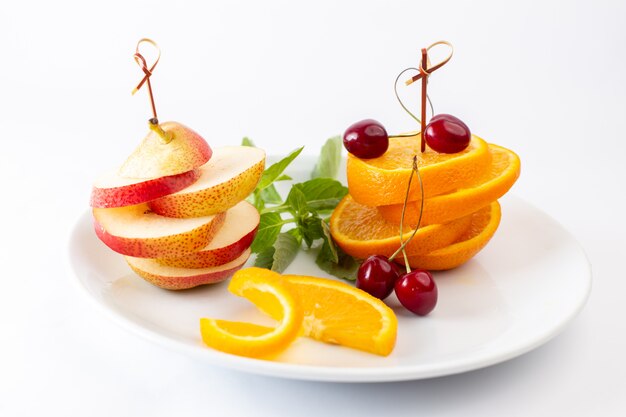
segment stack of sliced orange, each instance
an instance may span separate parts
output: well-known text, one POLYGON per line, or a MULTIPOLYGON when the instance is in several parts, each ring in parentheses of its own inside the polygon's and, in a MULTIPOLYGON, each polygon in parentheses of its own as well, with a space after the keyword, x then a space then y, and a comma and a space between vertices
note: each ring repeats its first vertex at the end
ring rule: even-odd
MULTIPOLYGON (((497 229, 500 219, 500 207, 497 200, 509 190, 520 175, 520 159, 511 151, 473 136, 469 146, 464 151, 454 154, 440 154, 429 148, 422 154, 419 149, 420 134, 411 137, 391 138, 388 151, 378 159, 360 159, 349 153, 347 167, 348 184, 350 193, 337 207, 333 213, 330 224, 331 232, 338 245, 348 254, 361 259, 376 254, 389 256, 400 246, 399 227, 414 155, 416 155, 424 187, 424 199, 421 228, 406 248, 410 265, 414 267, 434 270, 451 269, 467 261, 485 246, 497 229)), ((420 216, 421 196, 419 181, 413 180, 404 219, 403 241, 409 237, 420 216)))

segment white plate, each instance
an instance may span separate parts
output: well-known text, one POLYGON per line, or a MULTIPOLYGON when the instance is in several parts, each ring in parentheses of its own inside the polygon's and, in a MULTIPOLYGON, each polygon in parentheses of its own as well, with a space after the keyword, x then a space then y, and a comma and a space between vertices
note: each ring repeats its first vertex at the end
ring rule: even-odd
MULTIPOLYGON (((590 266, 583 251, 570 234, 546 214, 517 198, 507 196, 502 201, 502 222, 495 236, 485 249, 465 265, 452 271, 434 274, 439 287, 439 304, 429 316, 421 318, 406 312, 392 295, 387 300, 397 314, 399 321, 397 345, 389 357, 382 357, 342 347, 329 345, 303 338, 299 339, 274 361, 258 360, 229 355, 210 349, 202 344, 199 331, 199 319, 203 316, 264 322, 253 306, 229 293, 225 283, 179 292, 173 292, 156 288, 132 273, 121 256, 111 251, 98 240, 92 229, 91 213, 87 212, 78 220, 69 242, 70 264, 79 282, 90 298, 121 325, 154 342, 186 353, 213 364, 246 372, 296 379, 353 382, 388 381, 419 379, 464 372, 502 362, 534 349, 558 333, 583 307, 590 291, 591 283, 590 266)), ((312 253, 301 253, 286 272, 306 275, 327 276, 314 264, 312 253)), ((289 172, 295 177, 305 177, 304 173, 289 172)))

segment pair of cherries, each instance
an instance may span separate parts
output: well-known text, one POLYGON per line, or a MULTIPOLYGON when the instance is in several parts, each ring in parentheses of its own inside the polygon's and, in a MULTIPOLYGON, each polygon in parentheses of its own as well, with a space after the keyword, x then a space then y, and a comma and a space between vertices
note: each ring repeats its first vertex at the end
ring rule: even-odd
POLYGON ((431 273, 425 270, 414 270, 404 274, 400 271, 400 267, 383 255, 372 255, 362 263, 358 271, 356 282, 356 287, 382 300, 389 296, 393 290, 401 304, 410 311, 419 316, 424 316, 430 313, 436 305, 438 297, 438 290, 431 273))
MULTIPOLYGON (((467 148, 471 139, 471 133, 467 125, 457 117, 447 114, 440 114, 433 117, 427 125, 423 134, 426 142, 430 148, 439 153, 457 153, 467 148)), ((343 139, 344 145, 349 152, 360 158, 367 159, 379 157, 385 153, 389 144, 388 134, 382 124, 372 119, 366 119, 355 123, 345 131, 343 139)))

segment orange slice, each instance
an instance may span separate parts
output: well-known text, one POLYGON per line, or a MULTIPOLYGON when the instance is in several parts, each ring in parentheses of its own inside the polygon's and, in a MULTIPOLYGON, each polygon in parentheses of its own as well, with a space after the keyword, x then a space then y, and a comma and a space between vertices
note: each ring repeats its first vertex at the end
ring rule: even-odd
MULTIPOLYGON (((464 216, 476 211, 503 196, 517 180, 520 174, 520 158, 513 152, 500 146, 489 144, 489 150, 491 154, 491 165, 489 170, 471 187, 459 189, 451 193, 436 196, 425 199, 422 225, 442 223, 464 216)), ((377 207, 384 219, 399 225, 402 213, 402 204, 377 207)), ((407 206, 405 217, 405 222, 410 225, 415 225, 418 219, 420 206, 419 202, 410 202, 407 206)))
POLYGON ((393 311, 380 300, 359 289, 347 284, 333 280, 304 276, 290 275, 285 277, 292 291, 301 304, 304 313, 303 330, 305 335, 314 339, 329 343, 337 344, 385 356, 389 355, 395 346, 397 330, 397 319, 393 311))
MULTIPOLYGON (((381 215, 376 207, 371 207, 360 204, 353 200, 348 194, 338 205, 333 212, 330 222, 330 231, 335 242, 348 254, 357 258, 364 259, 373 254, 391 256, 400 246, 399 228, 397 224, 386 221, 381 215)), ((446 224, 421 227, 406 248, 408 254, 425 254, 446 246, 455 241, 469 227, 471 220, 470 215, 452 221, 446 224)), ((407 224, 403 237, 403 241, 407 240, 413 232, 407 224)))
POLYGON ((272 312, 271 316, 279 322, 274 328, 249 323, 228 321, 208 318, 199 319, 202 338, 205 344, 220 351, 243 356, 254 357, 263 357, 275 354, 281 351, 291 344, 298 336, 302 321, 302 310, 296 302, 288 289, 280 279, 264 279, 264 277, 246 274, 242 276, 236 274, 231 281, 229 289, 232 293, 246 298, 263 311, 268 311, 272 312))
MULTIPOLYGON (((412 268, 426 269, 431 270, 445 270, 454 268, 466 262, 479 252, 489 241, 493 236, 499 225, 501 217, 501 210, 498 202, 494 201, 493 203, 471 215, 472 219, 470 227, 467 230, 456 242, 444 248, 439 249, 424 255, 414 255, 408 256, 409 264, 412 268)), ((402 262, 401 256, 397 259, 402 262)))
MULTIPOLYGON (((479 137, 473 136, 469 146, 461 152, 453 154, 438 153, 427 147, 424 153, 419 151, 420 134, 410 137, 390 138, 388 151, 379 158, 360 159, 348 153, 347 162, 347 176, 349 190, 354 199, 363 205, 374 206, 400 204, 404 202, 413 156, 417 155, 421 175, 423 180, 425 197, 431 197, 465 187, 476 182, 489 168, 491 155, 487 143, 479 137)), ((418 181, 413 181, 408 201, 421 199, 421 194, 418 181)))
MULTIPOLYGON (((395 346, 397 331, 397 319, 393 311, 380 300, 348 284, 329 279, 295 275, 284 275, 283 279, 292 294, 303 311, 302 329, 305 336, 321 341, 353 348, 384 356, 389 355, 395 346)), ((268 281, 280 278, 280 275, 266 269, 256 268, 247 268, 237 272, 236 277, 240 279, 244 277, 254 277, 268 281)), ((276 314, 276 310, 267 312, 271 315, 276 314)))

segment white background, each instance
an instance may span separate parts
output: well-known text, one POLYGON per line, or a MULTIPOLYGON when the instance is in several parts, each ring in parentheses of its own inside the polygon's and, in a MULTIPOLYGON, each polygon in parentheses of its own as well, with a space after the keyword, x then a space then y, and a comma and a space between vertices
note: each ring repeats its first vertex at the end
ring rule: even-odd
MULTIPOLYGON (((626 98, 624 2, 560 2, 330 1, 168 2, 155 0, 98 3, 62 1, 0 3, 0 175, 3 193, 0 208, 0 416, 99 415, 331 415, 552 416, 625 415, 624 394, 626 338, 623 325, 626 278, 622 264, 625 239, 624 169, 626 98), (353 121, 374 116, 393 133, 416 129, 394 100, 392 83, 400 69, 418 64, 419 48, 444 38, 457 47, 452 61, 433 76, 429 86, 436 111, 456 114, 486 140, 514 149, 522 159, 524 172, 512 191, 560 221, 584 245, 594 269, 594 289, 585 309, 560 336, 533 352, 503 364, 465 374, 429 380, 387 384, 336 384, 297 382, 255 376, 214 368, 151 344, 114 325, 77 291, 65 266, 67 237, 76 218, 87 209, 91 180, 102 171, 120 163, 144 135, 150 111, 145 91, 129 94, 142 75, 132 58, 136 41, 145 35, 157 40, 164 53, 152 79, 160 120, 178 120, 198 130, 212 145, 236 144, 246 134, 270 153, 283 154, 301 144, 313 155, 327 137, 340 133, 353 121)), ((417 105, 418 85, 405 95, 417 105)))

